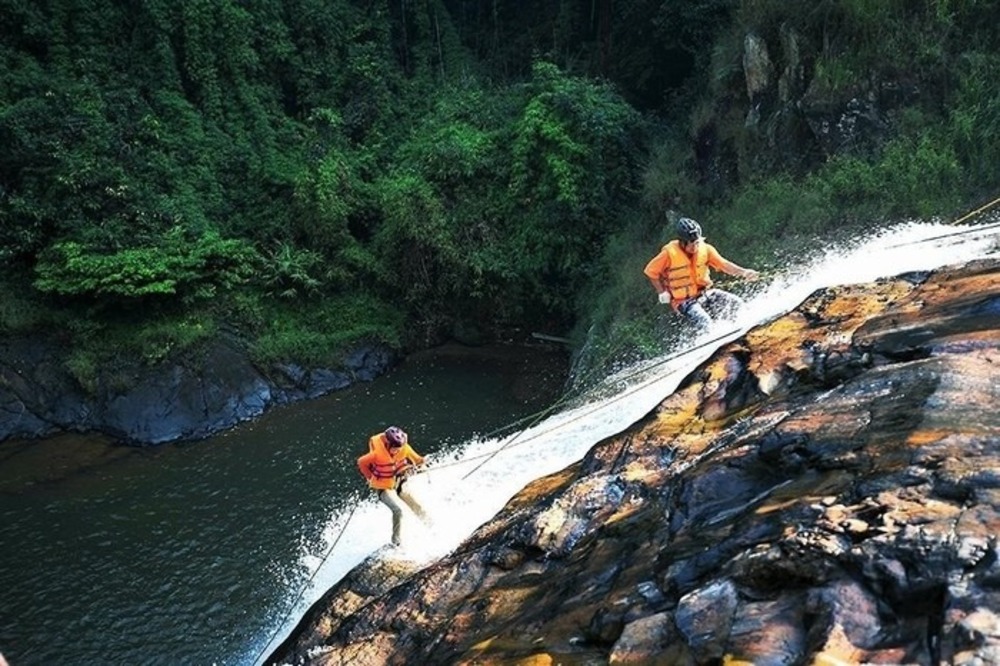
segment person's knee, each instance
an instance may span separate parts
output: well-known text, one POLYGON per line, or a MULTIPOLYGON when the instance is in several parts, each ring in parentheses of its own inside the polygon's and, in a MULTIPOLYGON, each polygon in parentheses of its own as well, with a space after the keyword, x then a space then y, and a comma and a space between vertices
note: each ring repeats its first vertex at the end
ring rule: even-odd
POLYGON ((710 311, 713 318, 720 317, 729 317, 734 315, 745 303, 742 298, 734 294, 721 290, 712 290, 712 292, 706 296, 706 310, 710 311))
POLYGON ((383 490, 379 496, 380 501, 390 509, 394 515, 400 514, 402 510, 401 507, 401 502, 399 496, 393 491, 387 490, 383 490))
POLYGON ((418 514, 423 513, 423 507, 416 499, 411 496, 404 497, 404 501, 411 510, 418 514))
POLYGON ((699 305, 695 305, 688 308, 684 314, 685 317, 698 328, 706 328, 711 325, 712 320, 708 313, 699 305))

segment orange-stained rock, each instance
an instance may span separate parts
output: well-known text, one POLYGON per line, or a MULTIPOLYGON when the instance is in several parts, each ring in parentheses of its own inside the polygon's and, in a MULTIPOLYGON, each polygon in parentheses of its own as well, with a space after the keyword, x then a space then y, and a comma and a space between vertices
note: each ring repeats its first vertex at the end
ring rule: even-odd
POLYGON ((706 664, 1000 663, 1000 260, 983 260, 969 265, 816 292, 796 309, 721 347, 642 420, 620 434, 597 443, 579 463, 531 484, 453 554, 420 571, 387 569, 374 558, 367 561, 324 597, 267 664, 706 664))

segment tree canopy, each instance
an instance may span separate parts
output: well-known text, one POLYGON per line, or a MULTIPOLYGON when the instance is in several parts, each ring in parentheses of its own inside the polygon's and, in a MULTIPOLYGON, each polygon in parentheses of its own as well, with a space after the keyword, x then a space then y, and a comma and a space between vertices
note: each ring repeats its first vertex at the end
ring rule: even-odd
POLYGON ((680 199, 697 215, 742 211, 726 233, 742 244, 755 229, 805 230, 844 211, 799 222, 795 209, 780 202, 805 192, 816 207, 845 204, 884 214, 926 211, 990 184, 999 147, 996 2, 879 3, 831 0, 800 7, 769 0, 534 2, 459 0, 385 3, 356 0, 0 0, 0 248, 6 284, 30 287, 0 305, 2 329, 45 325, 45 318, 14 316, 26 301, 79 324, 72 329, 93 335, 125 314, 135 327, 200 313, 243 330, 264 358, 300 353, 326 313, 344 312, 344 331, 312 361, 333 358, 352 336, 372 336, 403 345, 431 344, 470 326, 484 336, 513 327, 541 326, 562 330, 607 315, 596 303, 622 303, 627 280, 608 279, 662 221, 663 207, 680 199), (745 37, 752 32, 770 44, 776 72, 800 71, 800 97, 825 101, 889 89, 920 91, 885 120, 891 129, 861 152, 851 150, 791 159, 776 127, 807 133, 801 105, 772 103, 769 125, 751 126, 742 57, 745 37))

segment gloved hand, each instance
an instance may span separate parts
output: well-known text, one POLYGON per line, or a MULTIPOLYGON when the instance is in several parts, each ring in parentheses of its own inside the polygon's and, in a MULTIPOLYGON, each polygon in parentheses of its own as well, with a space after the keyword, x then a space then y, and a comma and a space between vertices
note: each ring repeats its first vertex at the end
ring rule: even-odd
POLYGON ((659 302, 665 305, 669 304, 671 300, 669 291, 665 291, 658 294, 658 298, 659 302))

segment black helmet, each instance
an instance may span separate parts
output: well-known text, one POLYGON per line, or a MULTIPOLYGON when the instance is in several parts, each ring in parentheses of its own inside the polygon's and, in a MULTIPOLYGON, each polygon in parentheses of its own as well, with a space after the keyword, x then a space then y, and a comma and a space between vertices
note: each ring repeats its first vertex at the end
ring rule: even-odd
POLYGON ((689 218, 683 217, 678 220, 676 226, 677 238, 683 243, 688 243, 703 237, 701 226, 697 222, 689 218))
POLYGON ((390 446, 401 446, 406 443, 407 436, 403 430, 396 426, 391 426, 385 430, 384 434, 389 445, 390 446))

